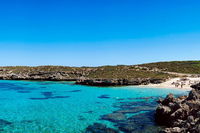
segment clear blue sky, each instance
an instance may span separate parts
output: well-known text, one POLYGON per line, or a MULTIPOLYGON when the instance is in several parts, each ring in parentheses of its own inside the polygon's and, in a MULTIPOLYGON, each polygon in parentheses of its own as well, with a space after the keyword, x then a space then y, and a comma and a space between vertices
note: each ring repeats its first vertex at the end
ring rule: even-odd
POLYGON ((120 64, 135 64, 149 62, 176 60, 200 60, 200 1, 198 0, 5 0, 0 2, 0 54, 1 52, 0 63, 1 66, 12 65, 53 65, 84 66, 113 65, 120 64))

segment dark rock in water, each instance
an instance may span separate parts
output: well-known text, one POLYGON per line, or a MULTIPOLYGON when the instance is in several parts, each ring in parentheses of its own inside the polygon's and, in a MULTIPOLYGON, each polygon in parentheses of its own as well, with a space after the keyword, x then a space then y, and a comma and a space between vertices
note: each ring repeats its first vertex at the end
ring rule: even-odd
POLYGON ((30 98, 28 99, 35 100, 42 100, 55 99, 65 98, 69 98, 71 96, 53 96, 55 97, 51 97, 39 98, 30 98))
POLYGON ((122 113, 112 113, 110 114, 104 115, 100 118, 103 120, 107 120, 113 122, 117 122, 121 121, 126 120, 126 116, 122 113))
POLYGON ((145 100, 154 99, 156 97, 151 97, 153 96, 149 97, 145 97, 133 98, 127 98, 130 100, 134 100, 138 99, 145 100))
POLYGON ((35 100, 41 100, 54 99, 64 98, 68 98, 71 96, 53 96, 53 92, 41 92, 41 94, 45 97, 43 98, 30 98, 28 99, 35 100))
MULTIPOLYGON (((133 110, 135 112, 133 109, 139 110, 138 109, 142 110, 143 107, 144 111, 147 110, 144 108, 149 108, 150 110, 155 109, 156 105, 157 105, 156 100, 158 99, 152 99, 148 101, 146 100, 141 99, 137 99, 133 98, 135 99, 133 102, 131 98, 131 101, 127 101, 119 102, 113 104, 113 107, 118 108, 120 108, 120 110, 133 110)), ((130 99, 129 97, 128 99, 130 99)))
POLYGON ((109 95, 102 95, 97 98, 103 99, 107 99, 110 98, 109 95))
POLYGON ((163 105, 168 105, 169 103, 173 103, 175 100, 174 95, 172 94, 171 94, 167 95, 167 96, 162 102, 163 105))
POLYGON ((73 90, 71 91, 67 91, 70 92, 80 92, 82 90, 73 90))
POLYGON ((155 107, 145 106, 140 106, 136 107, 133 107, 125 109, 121 109, 113 112, 118 113, 125 113, 123 114, 130 113, 137 113, 143 111, 151 111, 155 110, 155 107))
POLYGON ((48 97, 52 97, 53 95, 53 93, 51 92, 41 92, 41 94, 48 98, 48 97))
POLYGON ((94 124, 87 127, 85 133, 120 133, 116 130, 111 128, 108 128, 106 125, 98 123, 94 123, 94 124))
POLYGON ((30 98, 28 99, 35 100, 46 100, 50 98, 30 98))
POLYGON ((156 107, 156 102, 157 98, 156 98, 150 97, 152 98, 147 98, 149 101, 147 102, 146 98, 136 98, 132 99, 129 98, 123 101, 118 101, 118 102, 113 104, 114 107, 119 109, 117 110, 112 112, 112 113, 101 116, 100 120, 106 120, 112 122, 116 128, 120 130, 120 132, 125 133, 157 133, 161 130, 160 126, 156 125, 155 122, 154 116, 156 107))
POLYGON ((11 125, 13 123, 2 119, 0 119, 0 127, 5 127, 3 126, 11 125))
POLYGON ((200 84, 199 84, 191 86, 194 88, 190 92, 188 96, 175 98, 172 94, 170 94, 163 100, 159 100, 160 105, 157 107, 155 118, 156 118, 156 122, 161 125, 167 126, 170 127, 162 131, 162 133, 200 133, 200 84))
POLYGON ((117 123, 117 125, 116 125, 119 129, 121 131, 125 133, 158 133, 160 129, 158 126, 154 125, 154 120, 153 116, 154 112, 147 112, 149 113, 144 113, 137 115, 135 115, 129 118, 125 121, 117 123))
POLYGON ((50 97, 50 99, 54 99, 65 98, 69 98, 71 96, 53 96, 55 97, 50 97))
POLYGON ((137 126, 133 123, 125 123, 127 124, 124 123, 119 125, 119 130, 124 132, 127 133, 134 133, 135 130, 137 130, 137 126))

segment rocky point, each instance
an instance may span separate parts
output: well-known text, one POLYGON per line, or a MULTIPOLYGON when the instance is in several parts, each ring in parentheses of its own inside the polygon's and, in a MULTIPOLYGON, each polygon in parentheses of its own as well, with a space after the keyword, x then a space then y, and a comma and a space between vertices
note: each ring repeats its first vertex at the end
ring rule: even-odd
POLYGON ((161 133, 200 133, 200 83, 198 84, 190 86, 193 88, 190 92, 188 96, 183 96, 176 98, 175 98, 173 94, 169 94, 165 99, 161 99, 158 101, 160 104, 157 109, 156 112, 155 116, 156 118, 156 122, 161 125, 168 127, 164 129, 161 133))

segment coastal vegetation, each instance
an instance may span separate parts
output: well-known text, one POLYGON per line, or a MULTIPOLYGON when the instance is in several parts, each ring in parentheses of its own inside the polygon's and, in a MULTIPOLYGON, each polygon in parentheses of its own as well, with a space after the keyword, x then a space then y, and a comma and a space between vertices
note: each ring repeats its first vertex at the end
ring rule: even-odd
POLYGON ((139 65, 143 67, 147 67, 151 69, 157 68, 164 71, 175 72, 180 73, 195 74, 200 74, 200 61, 174 61, 170 62, 162 62, 152 63, 139 65))

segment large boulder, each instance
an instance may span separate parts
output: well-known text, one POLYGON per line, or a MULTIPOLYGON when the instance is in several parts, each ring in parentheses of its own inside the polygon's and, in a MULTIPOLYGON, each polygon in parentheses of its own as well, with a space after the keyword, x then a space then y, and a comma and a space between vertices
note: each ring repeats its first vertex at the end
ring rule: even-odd
POLYGON ((200 98, 200 90, 198 89, 192 89, 190 92, 188 97, 187 100, 199 100, 200 98))
POLYGON ((200 83, 190 86, 196 90, 200 90, 200 83))

